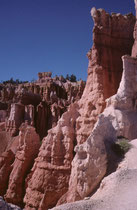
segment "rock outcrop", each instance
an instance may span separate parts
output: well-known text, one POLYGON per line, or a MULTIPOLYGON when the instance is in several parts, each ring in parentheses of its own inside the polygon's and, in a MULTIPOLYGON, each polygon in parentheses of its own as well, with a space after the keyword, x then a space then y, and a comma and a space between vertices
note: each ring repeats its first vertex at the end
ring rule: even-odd
POLYGON ((17 103, 13 104, 11 104, 11 108, 10 115, 6 123, 6 131, 11 133, 11 136, 16 136, 18 134, 18 130, 20 126, 24 119, 25 112, 25 108, 23 104, 17 103))
POLYGON ((68 187, 69 178, 71 169, 71 164, 73 157, 73 153, 75 138, 75 120, 78 116, 78 112, 76 112, 77 106, 76 104, 72 104, 69 108, 68 112, 64 113, 59 121, 57 126, 50 130, 49 131, 47 137, 44 138, 40 150, 39 154, 35 161, 32 171, 32 177, 28 183, 28 187, 26 191, 25 199, 24 200, 26 204, 26 209, 32 208, 37 209, 47 209, 51 207, 55 206, 59 198, 67 191, 68 187))
MULTIPOLYGON (((1 164, 1 168, 9 165, 8 176, 4 178, 8 184, 7 192, 3 186, 6 201, 22 206, 24 196, 25 209, 34 209, 45 210, 58 204, 82 199, 94 190, 106 173, 109 164, 108 157, 108 151, 118 135, 122 135, 130 139, 137 137, 136 91, 137 59, 127 56, 123 56, 124 68, 121 84, 118 90, 118 88, 122 73, 122 64, 121 57, 125 54, 130 54, 133 42, 133 32, 135 21, 135 17, 131 14, 126 15, 114 14, 110 15, 101 9, 97 10, 94 7, 91 12, 95 25, 93 31, 93 46, 88 55, 89 60, 87 84, 81 81, 73 83, 66 80, 62 77, 51 78, 51 72, 38 73, 39 78, 37 82, 22 84, 17 86, 0 86, 0 98, 2 103, 7 105, 5 109, 8 118, 6 122, 6 129, 9 135, 18 135, 20 128, 19 139, 19 147, 12 145, 12 151, 15 155, 15 160, 13 164, 9 163, 8 152, 5 158, 6 162, 1 164), (107 109, 105 100, 117 92, 117 94, 107 100, 107 109), (39 151, 40 144, 38 134, 42 140, 42 144, 39 151), (105 109, 104 114, 99 115, 105 109)), ((11 147, 9 145, 1 151, 10 151, 11 147)), ((0 170, 1 178, 3 175, 4 170, 0 170)))
POLYGON ((0 195, 4 195, 5 194, 8 187, 8 184, 9 176, 11 172, 13 167, 12 168, 13 161, 14 163, 15 156, 13 152, 11 151, 13 150, 9 150, 5 152, 0 155, 0 195))
POLYGON ((110 140, 116 140, 116 134, 115 130, 111 124, 111 120, 104 117, 100 118, 100 122, 94 129, 92 134, 84 145, 78 146, 75 152, 77 153, 74 159, 69 187, 69 191, 65 194, 68 186, 69 174, 71 167, 71 161, 73 157, 73 148, 76 143, 80 144, 85 141, 89 134, 90 134, 99 114, 102 112, 105 107, 105 99, 116 92, 119 84, 120 78, 118 82, 115 77, 121 77, 122 71, 122 67, 121 56, 126 53, 131 53, 131 49, 133 42, 133 31, 135 20, 134 16, 130 14, 125 16, 117 15, 116 14, 112 17, 103 10, 94 10, 93 15, 95 21, 94 36, 94 44, 92 50, 88 55, 89 59, 88 80, 84 92, 80 101, 74 105, 69 107, 69 111, 62 115, 61 119, 58 121, 57 126, 48 132, 48 136, 44 139, 37 159, 36 160, 33 168, 32 177, 29 182, 25 197, 26 208, 31 208, 46 209, 56 204, 57 200, 61 198, 57 204, 74 200, 81 199, 95 188, 105 174, 107 169, 107 147, 104 143, 104 138, 108 139, 108 145, 110 140), (53 182, 51 170, 53 167, 57 169, 54 175, 54 183, 56 183, 56 187, 50 184, 53 182), (68 166, 66 179, 64 181, 64 170, 60 171, 58 167, 62 168, 68 166), (128 32, 121 30, 121 27, 119 23, 120 19, 123 25, 128 28, 128 32), (106 40, 104 45, 104 34, 106 32, 106 37, 109 36, 109 41, 106 40), (103 125, 99 132, 100 125, 105 121, 104 125, 108 132, 106 132, 103 125), (111 55, 109 61, 107 52, 108 48, 111 55), (112 31, 118 31, 113 38, 112 31), (69 150, 65 150, 67 145, 71 145, 69 150), (102 23, 100 17, 105 19, 105 23, 102 23), (103 88, 106 81, 107 88, 103 88), (118 66, 113 66, 117 61, 118 66), (109 28, 109 23, 113 27, 109 28), (111 81, 110 77, 114 78, 111 81), (68 137, 71 133, 71 138, 68 137), (126 42, 122 40, 129 40, 126 42), (102 51, 99 50, 101 46, 102 51), (60 186, 58 184, 60 179, 60 186), (54 197, 52 193, 54 190, 54 197), (63 154, 64 162, 62 156, 63 154), (60 189, 61 186, 63 190, 60 189))
POLYGON ((19 139, 19 147, 17 152, 15 156, 15 160, 13 164, 12 165, 13 168, 10 174, 9 180, 8 189, 5 196, 6 201, 12 203, 16 204, 20 206, 22 205, 25 191, 25 181, 26 177, 30 170, 33 165, 34 161, 34 160, 37 156, 39 150, 40 144, 40 142, 38 134, 36 134, 35 129, 36 128, 23 124, 22 125, 20 128, 19 139))
POLYGON ((35 83, 26 83, 15 85, 8 84, 0 86, 0 122, 6 122, 6 131, 10 133, 12 137, 18 135, 19 131, 19 127, 22 122, 28 121, 28 124, 33 125, 40 136, 41 139, 47 135, 47 131, 51 128, 55 126, 63 113, 67 110, 67 108, 71 103, 76 101, 80 99, 82 95, 85 86, 85 82, 81 81, 71 82, 63 78, 63 76, 52 78, 50 72, 44 72, 38 74, 39 78, 35 83))
POLYGON ((107 107, 104 111, 100 116, 90 136, 85 143, 76 147, 76 155, 73 161, 72 165, 72 169, 69 184, 69 188, 68 192, 64 196, 64 201, 71 202, 82 199, 90 194, 98 184, 101 180, 105 174, 108 166, 108 157, 106 162, 104 158, 106 154, 106 157, 108 153, 107 149, 104 153, 104 148, 107 148, 110 150, 110 146, 117 138, 117 136, 123 136, 131 140, 132 139, 137 138, 137 113, 136 100, 137 84, 136 80, 137 74, 137 59, 129 56, 123 56, 123 73, 122 78, 117 94, 107 99, 107 107))
MULTIPOLYGON (((128 56, 122 56, 123 64, 123 72, 121 81, 118 89, 117 94, 107 99, 107 106, 103 113, 99 117, 97 122, 90 136, 85 143, 76 147, 76 154, 73 160, 72 165, 72 169, 69 184, 69 189, 67 193, 61 198, 59 204, 65 202, 71 202, 82 199, 92 193, 95 188, 105 174, 109 164, 108 155, 110 151, 111 145, 117 138, 117 136, 124 136, 130 140, 136 138, 137 138, 137 108, 136 104, 137 96, 137 84, 136 80, 137 76, 137 58, 128 56)), ((135 18, 131 19, 131 15, 126 16, 122 17, 121 15, 113 14, 110 20, 109 16, 105 14, 104 10, 100 10, 92 9, 92 14, 95 21, 100 23, 100 27, 98 29, 95 24, 95 29, 98 33, 103 29, 102 25, 106 24, 110 24, 112 20, 116 23, 115 21, 119 19, 118 23, 115 25, 116 27, 113 33, 114 42, 112 58, 114 59, 113 68, 118 69, 116 66, 117 62, 114 55, 117 47, 120 47, 121 49, 119 40, 115 39, 115 36, 121 19, 123 23, 129 18, 129 22, 135 18)), ((117 73, 113 71, 113 73, 103 71, 109 75, 109 81, 103 79, 102 72, 100 73, 101 83, 98 84, 102 85, 102 89, 105 90, 105 88, 110 86, 105 86, 108 82, 112 82, 111 86, 113 92, 117 88, 111 80, 111 75, 117 73), (107 81, 104 85, 102 81, 107 81)), ((103 48, 106 42, 105 35, 107 30, 105 30, 102 37, 104 37, 102 47, 99 48, 105 56, 105 51, 109 53, 109 46, 107 50, 103 48)), ((105 60, 106 58, 111 59, 111 56, 106 57, 102 55, 99 60, 100 63, 104 64, 108 63, 105 60)), ((136 41, 135 39, 132 55, 136 57, 136 41)), ((110 96, 110 89, 105 91, 102 98, 110 96)), ((122 29, 121 27, 123 37, 125 37, 127 33, 128 28, 122 29)), ((98 51, 94 51, 94 46, 93 44, 92 53, 93 59, 97 54, 98 51)), ((75 207, 79 209, 80 205, 74 205, 66 206, 71 208, 75 207)), ((96 41, 97 47, 100 40, 93 36, 96 41)), ((90 209, 86 204, 83 206, 90 210, 91 206, 90 204, 90 209)), ((113 75, 113 78, 117 80, 116 75, 113 75)), ((122 40, 126 42, 127 38, 122 40)), ((87 93, 86 87, 84 93, 87 93)), ((111 41, 108 36, 107 40, 111 41)), ((119 50, 120 53, 124 53, 123 52, 119 50)), ((136 26, 135 28, 135 34, 136 32, 136 26)), ((61 207, 56 209, 62 209, 61 207)), ((113 209, 112 206, 109 208, 113 209)), ((102 207, 105 206, 101 204, 102 207)), ((95 102, 98 103, 98 100, 95 102)), ((65 209, 65 206, 62 208, 65 209)), ((133 24, 132 27, 133 30, 133 24)))
POLYGON ((94 8, 90 11, 94 21, 93 36, 93 45, 92 49, 88 53, 89 62, 88 71, 88 76, 85 88, 81 99, 79 103, 80 109, 80 116, 77 120, 77 139, 78 143, 83 143, 87 139, 91 132, 97 119, 99 114, 103 111, 106 105, 105 100, 109 97, 115 94, 119 86, 122 74, 122 62, 121 57, 126 54, 130 55, 133 43, 133 33, 135 21, 135 17, 131 14, 125 15, 111 13, 113 14, 111 16, 102 9, 97 10, 94 8))
MULTIPOLYGON (((137 87, 136 83, 137 71, 137 59, 129 56, 123 56, 123 72, 121 82, 117 94, 107 99, 107 107, 104 111, 100 116, 90 136, 85 143, 76 147, 76 154, 74 159, 72 163, 72 169, 69 184, 69 189, 67 193, 60 199, 59 204, 65 202, 71 202, 82 199, 92 193, 95 188, 101 180, 105 174, 109 163, 108 157, 107 157, 110 149, 110 145, 115 141, 117 136, 123 136, 129 139, 137 138, 137 126, 136 97, 137 87)), ((100 97, 96 96, 96 104, 98 104, 98 98, 99 100, 103 99, 100 104, 102 107, 104 99, 111 95, 110 91, 111 89, 113 94, 117 88, 116 84, 114 80, 117 79, 116 75, 120 77, 121 73, 115 65, 119 62, 115 60, 115 50, 121 48, 120 54, 122 55, 124 52, 121 46, 122 42, 120 43, 116 36, 118 31, 114 28, 113 36, 110 40, 110 31, 107 40, 109 40, 108 49, 106 50, 103 45, 107 44, 105 37, 106 33, 110 30, 105 27, 104 26, 104 30, 102 42, 103 42, 100 49, 104 55, 110 50, 110 44, 112 44, 112 56, 108 56, 109 62, 112 57, 112 73, 111 71, 103 72, 101 68, 97 68, 96 64, 96 72, 100 69, 99 79, 100 79, 97 87, 95 90, 98 88, 98 93, 100 93, 100 97), (109 84, 111 81, 110 89, 105 91, 105 88, 110 86, 104 84, 109 84), (112 74, 114 79, 113 82, 112 83, 111 79, 112 74), (105 76, 109 73, 109 77, 105 76), (105 80, 108 78, 110 80, 105 80), (100 85, 103 87, 98 87, 100 85), (116 72, 113 70, 116 69, 116 72)), ((103 29, 102 25, 110 24, 114 21, 118 21, 118 23, 113 25, 118 29, 122 30, 122 36, 126 38, 127 32, 126 33, 127 28, 124 30, 119 28, 120 19, 123 23, 123 26, 127 21, 133 21, 132 30, 134 25, 134 18, 132 19, 132 15, 122 16, 119 14, 112 14, 112 18, 102 10, 97 10, 93 8, 91 12, 95 23, 94 31, 97 31, 98 35, 103 29), (101 27, 97 27, 99 23, 101 27)), ((96 61, 95 57, 99 51, 95 50, 95 46, 99 46, 100 41, 94 32, 93 39, 95 40, 95 44, 92 49, 92 54, 90 54, 91 58, 96 61)), ((102 64, 102 67, 107 64, 105 56, 102 56, 99 60, 97 58, 98 64, 102 64)), ((93 67, 94 63, 89 62, 91 68, 89 70, 90 73, 88 79, 90 78, 90 75, 94 74, 93 67)), ((88 81, 81 100, 88 91, 88 81)), ((124 39, 122 40, 125 42, 128 40, 124 39)), ((80 118, 80 122, 82 121, 80 116, 77 122, 80 118)), ((78 137, 78 142, 82 142, 79 139, 78 137)), ((91 110, 93 109, 93 105, 91 102, 92 106, 91 110)), ((126 49, 129 49, 129 44, 126 49)), ((129 24, 129 29, 131 26, 129 24)), ((94 107, 95 111, 97 109, 94 107)))

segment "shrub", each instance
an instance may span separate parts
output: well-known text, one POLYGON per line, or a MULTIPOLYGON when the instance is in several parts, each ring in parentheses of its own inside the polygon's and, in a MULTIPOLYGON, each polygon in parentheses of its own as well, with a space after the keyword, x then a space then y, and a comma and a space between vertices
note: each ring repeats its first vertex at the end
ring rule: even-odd
POLYGON ((127 153, 131 147, 131 145, 128 140, 128 139, 122 136, 118 136, 117 138, 117 142, 113 144, 112 148, 115 153, 120 156, 126 155, 124 154, 127 153))

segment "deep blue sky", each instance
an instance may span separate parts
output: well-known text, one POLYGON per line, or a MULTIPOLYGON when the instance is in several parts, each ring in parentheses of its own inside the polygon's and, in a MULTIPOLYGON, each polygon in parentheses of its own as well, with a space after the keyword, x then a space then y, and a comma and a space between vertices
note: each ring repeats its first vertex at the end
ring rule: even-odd
POLYGON ((86 80, 87 74, 88 58, 87 60, 86 54, 92 45, 92 34, 93 22, 90 15, 91 7, 102 8, 109 12, 119 12, 123 14, 131 12, 135 13, 134 8, 134 0, 117 0, 113 1, 107 0, 0 0, 0 81, 10 79, 12 76, 14 79, 27 80, 37 79, 37 72, 52 71, 53 75, 58 75, 75 74, 79 80, 79 78, 86 80))

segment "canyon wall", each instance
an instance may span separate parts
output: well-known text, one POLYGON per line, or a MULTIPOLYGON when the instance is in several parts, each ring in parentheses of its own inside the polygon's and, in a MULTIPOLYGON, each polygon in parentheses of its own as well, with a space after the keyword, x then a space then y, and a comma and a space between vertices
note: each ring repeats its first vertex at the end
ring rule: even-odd
MULTIPOLYGON (((93 32, 93 40, 94 42, 93 47, 88 54, 89 62, 88 77, 85 89, 81 99, 72 106, 70 106, 68 111, 62 115, 61 119, 58 121, 57 126, 49 131, 47 137, 43 139, 43 142, 37 159, 32 170, 32 176, 28 183, 28 187, 26 193, 24 201, 26 204, 26 209, 47 209, 52 207, 58 202, 58 204, 83 198, 83 196, 93 190, 96 185, 100 182, 101 178, 105 175, 107 168, 107 155, 103 140, 100 134, 105 132, 104 127, 99 133, 99 129, 94 129, 94 136, 98 135, 97 142, 94 141, 93 137, 89 137, 88 142, 90 143, 85 143, 86 150, 82 145, 75 148, 79 148, 73 151, 73 147, 77 144, 80 144, 85 141, 91 132, 99 114, 102 112, 105 107, 105 99, 117 92, 122 73, 122 65, 121 56, 124 54, 130 54, 133 42, 133 32, 135 21, 135 17, 131 14, 123 16, 119 14, 114 14, 111 16, 103 10, 97 10, 95 8, 91 11, 95 22, 95 26, 93 32), (72 171, 71 175, 69 191, 65 194, 67 190, 71 167, 71 162, 76 152, 77 154, 74 159, 72 171), (77 177, 80 177, 79 181, 80 185, 79 192, 76 190, 78 181, 77 177), (68 166, 66 178, 64 178, 64 167, 68 166), (84 178, 86 178, 87 182, 83 181, 82 173, 85 174, 84 178), (95 177, 97 177, 93 187, 92 183, 95 177), (127 29, 125 30, 121 29, 121 25, 127 29), (90 173, 94 175, 90 180, 90 173), (78 171, 73 169, 79 167, 78 171), (92 173, 92 166, 95 170, 92 173), (54 173, 54 183, 52 176, 54 173), (79 162, 75 162, 76 158, 79 162), (96 160, 93 159, 95 155, 96 160), (113 38, 113 32, 115 36, 113 38)), ((109 133, 109 129, 105 136, 115 139, 115 131, 113 136, 109 133)), ((109 121, 107 121, 105 129, 109 128, 113 131, 113 126, 109 125, 109 121)))
MULTIPOLYGON (((123 137, 130 140, 137 138, 137 59, 136 57, 137 53, 136 40, 137 42, 136 29, 136 25, 135 23, 134 34, 135 39, 132 51, 132 57, 128 55, 122 56, 123 70, 121 81, 118 89, 116 94, 112 96, 106 100, 106 107, 102 114, 100 114, 98 119, 91 134, 84 144, 79 145, 75 148, 76 154, 72 162, 72 167, 71 174, 69 182, 69 188, 66 194, 59 200, 58 205, 67 202, 72 202, 83 199, 85 197, 90 195, 96 187, 106 173, 109 167, 110 161, 113 153, 112 148, 116 141, 118 137, 123 137)), ((96 17, 97 11, 94 9, 91 11, 95 19, 96 17)), ((115 18, 121 17, 118 15, 114 14, 115 18)), ((135 1, 136 7, 137 12, 137 1, 135 1)), ((105 18, 101 20, 105 22, 105 18)), ((126 27, 125 31, 128 29, 126 27)), ((85 94, 86 87, 84 92, 85 94)))
POLYGON ((94 21, 93 36, 93 46, 91 50, 87 54, 89 59, 88 74, 87 82, 81 99, 79 103, 80 109, 80 116, 77 120, 77 143, 83 143, 87 138, 90 134, 99 115, 105 108, 105 100, 109 97, 116 93, 117 89, 118 89, 122 74, 122 62, 121 57, 126 54, 130 55, 133 43, 133 33, 135 21, 135 18, 132 14, 124 15, 112 13, 111 16, 102 9, 97 10, 94 8, 90 11, 94 21))
POLYGON ((136 99, 135 95, 136 91, 136 59, 128 57, 123 57, 124 63, 124 70, 121 84, 119 85, 123 69, 121 57, 125 54, 131 54, 133 42, 133 34, 135 18, 132 14, 124 15, 112 13, 111 16, 102 9, 97 10, 94 8, 90 11, 94 21, 93 38, 93 46, 87 55, 89 60, 88 73, 88 77, 86 85, 82 81, 72 82, 66 80, 62 77, 51 78, 51 72, 38 73, 39 79, 33 83, 29 83, 18 85, 1 85, 0 90, 0 111, 4 111, 5 115, 1 115, 0 134, 6 141, 5 146, 1 146, 0 151, 5 152, 0 155, 0 178, 1 194, 8 201, 23 207, 25 202, 25 209, 34 209, 45 210, 59 204, 81 199, 88 195, 97 185, 105 174, 107 169, 108 160, 107 151, 107 143, 115 141, 117 135, 123 135, 129 138, 136 137, 136 99), (110 98, 107 102, 108 107, 99 118, 99 114, 102 113, 106 106, 105 100, 117 92, 116 96, 110 98), (7 141, 7 133, 10 137, 12 142, 7 141), (40 138, 43 142, 40 148, 40 138), (17 138, 12 136, 18 135, 17 138), (125 119, 126 125, 123 122, 125 119))
MULTIPOLYGON (((112 146, 117 139, 118 136, 122 136, 130 140, 137 138, 137 78, 137 59, 133 57, 127 56, 122 56, 123 64, 123 71, 122 78, 117 94, 107 99, 107 106, 103 113, 100 115, 98 120, 91 134, 85 143, 77 146, 75 150, 76 152, 75 158, 73 159, 72 166, 71 174, 69 184, 69 189, 62 199, 66 202, 73 202, 77 200, 80 200, 92 193, 95 188, 99 183, 106 173, 109 163, 108 154, 112 153, 112 146)), ((60 201, 59 204, 64 202, 60 201)))

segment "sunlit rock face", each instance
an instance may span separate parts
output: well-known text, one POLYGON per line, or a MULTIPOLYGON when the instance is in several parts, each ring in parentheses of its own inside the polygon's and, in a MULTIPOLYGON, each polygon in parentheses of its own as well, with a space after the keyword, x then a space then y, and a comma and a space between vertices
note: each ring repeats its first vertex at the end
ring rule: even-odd
POLYGON ((92 48, 88 53, 89 62, 88 71, 88 76, 85 89, 81 99, 79 103, 80 107, 80 116, 77 120, 77 142, 80 143, 84 142, 90 134, 99 115, 104 109, 106 105, 105 103, 105 99, 115 94, 119 86, 123 69, 121 57, 126 54, 130 55, 133 43, 133 33, 135 21, 135 18, 132 14, 124 15, 113 13, 110 15, 102 9, 96 10, 94 7, 91 11, 91 14, 94 21, 93 36, 93 44, 92 48))
MULTIPOLYGON (((135 37, 133 49, 134 53, 132 57, 128 55, 122 56, 123 67, 123 71, 121 81, 117 93, 106 100, 106 107, 102 114, 100 114, 98 119, 91 134, 85 143, 81 144, 76 147, 76 154, 73 160, 68 192, 62 197, 58 203, 59 204, 67 202, 71 202, 82 199, 92 193, 94 189, 101 180, 105 174, 109 164, 108 154, 110 153, 111 146, 116 140, 118 136, 123 136, 131 140, 137 138, 137 58, 133 57, 137 52, 136 41, 137 37, 135 37)), ((97 12, 94 8, 91 13, 96 17, 97 12)), ((121 15, 116 15, 115 19, 120 16, 121 15)), ((137 4, 137 1, 134 2, 137 4)))
POLYGON ((68 192, 61 198, 59 204, 65 202, 73 202, 77 200, 80 200, 92 193, 94 189, 98 184, 101 180, 105 174, 108 166, 108 154, 111 147, 109 145, 113 144, 116 140, 118 136, 123 136, 130 140, 137 138, 137 84, 137 59, 129 56, 123 56, 123 72, 121 82, 117 93, 108 99, 107 100, 107 106, 103 113, 100 115, 98 120, 91 134, 85 143, 77 146, 75 150, 76 152, 75 158, 73 160, 68 192))
POLYGON ((36 132, 34 127, 26 125, 27 124, 22 124, 21 128, 20 126, 19 141, 19 146, 15 156, 15 160, 12 165, 12 170, 9 177, 8 184, 8 188, 6 194, 5 193, 5 198, 7 202, 16 204, 20 206, 22 205, 23 201, 24 194, 25 190, 25 180, 34 162, 34 160, 37 156, 39 150, 40 144, 40 142, 38 134, 36 132))
MULTIPOLYGON (((101 9, 97 10, 94 7, 91 12, 94 21, 93 38, 93 47, 87 54, 89 59, 88 76, 86 85, 81 81, 75 82, 65 81, 62 77, 58 78, 51 78, 51 72, 39 73, 39 78, 37 82, 20 85, 17 87, 2 87, 0 94, 3 110, 7 112, 1 119, 8 117, 6 121, 5 126, 8 135, 18 135, 18 144, 12 146, 12 151, 8 142, 6 148, 2 147, 1 151, 7 151, 0 158, 0 179, 3 175, 3 173, 7 173, 4 180, 8 185, 4 185, 2 190, 6 200, 22 206, 24 197, 25 209, 34 209, 45 210, 61 203, 75 201, 83 198, 92 192, 105 174, 107 169, 107 152, 105 140, 114 141, 117 134, 126 135, 129 139, 136 135, 136 116, 134 112, 136 105, 136 98, 130 93, 137 90, 129 86, 135 86, 135 67, 137 61, 124 56, 124 70, 121 84, 117 93, 123 69, 121 57, 125 54, 131 54, 131 50, 133 43, 133 33, 135 21, 135 17, 131 14, 126 15, 114 14, 110 15, 101 9), (107 100, 107 108, 102 115, 98 118, 99 114, 102 113, 106 106, 105 100, 117 92, 116 96, 107 100), (42 144, 40 148, 39 135, 42 140, 42 144), (127 109, 130 109, 131 113, 129 115, 127 109), (123 118, 127 124, 123 125, 123 118), (127 81, 133 79, 133 83, 127 81), (6 172, 6 166, 10 168, 6 172), (127 72, 128 67, 132 70, 127 72), (133 123, 133 114, 135 120, 133 123), (128 96, 124 95, 126 92, 128 96), (126 111, 119 111, 121 109, 126 111), (11 156, 11 163, 9 160, 11 156)), ((5 129, 2 124, 0 129, 5 129)))
POLYGON ((0 195, 3 196, 5 194, 8 187, 8 184, 9 176, 13 168, 13 166, 12 165, 15 159, 15 154, 11 151, 13 150, 7 150, 7 151, 2 153, 0 156, 0 195))
POLYGON ((78 109, 77 104, 72 104, 67 112, 63 114, 56 127, 50 130, 49 131, 47 137, 44 138, 38 156, 35 161, 32 171, 32 176, 29 182, 28 181, 28 186, 24 200, 26 204, 25 209, 33 208, 36 209, 47 209, 51 207, 55 206, 60 197, 67 191, 71 169, 71 163, 73 158, 73 154, 75 138, 75 119, 79 116, 77 109, 78 109))
POLYGON ((107 169, 107 155, 106 148, 104 144, 104 135, 109 139, 115 140, 116 134, 114 129, 109 120, 106 119, 105 128, 102 126, 100 133, 98 128, 102 123, 104 119, 97 125, 93 131, 93 133, 84 144, 76 147, 76 155, 72 164, 71 178, 70 179, 71 163, 74 156, 73 149, 76 144, 80 144, 85 141, 90 134, 99 115, 106 106, 105 101, 106 98, 116 93, 121 78, 122 70, 122 65, 121 56, 126 53, 130 54, 133 42, 133 31, 135 20, 134 16, 130 14, 125 16, 114 14, 111 16, 103 10, 97 10, 93 9, 92 14, 95 24, 93 32, 93 40, 94 42, 92 50, 88 54, 89 60, 88 77, 86 86, 84 92, 80 101, 70 106, 68 111, 64 114, 62 116, 55 127, 49 130, 47 137, 43 139, 43 142, 37 159, 32 170, 32 176, 28 183, 28 186, 24 200, 26 204, 26 209, 46 209, 50 208, 58 203, 58 204, 81 199, 95 188, 105 174, 107 169), (128 28, 127 33, 122 31, 119 21, 126 27, 128 28), (65 194, 68 188, 68 181, 69 183, 69 191, 65 194), (114 32, 114 38, 112 34, 113 30, 118 32, 114 32), (123 41, 127 38, 128 42, 123 41), (92 174, 92 179, 90 178, 90 174, 92 174), (106 32, 105 38, 103 37, 106 32), (109 132, 105 132, 106 129, 109 132))

